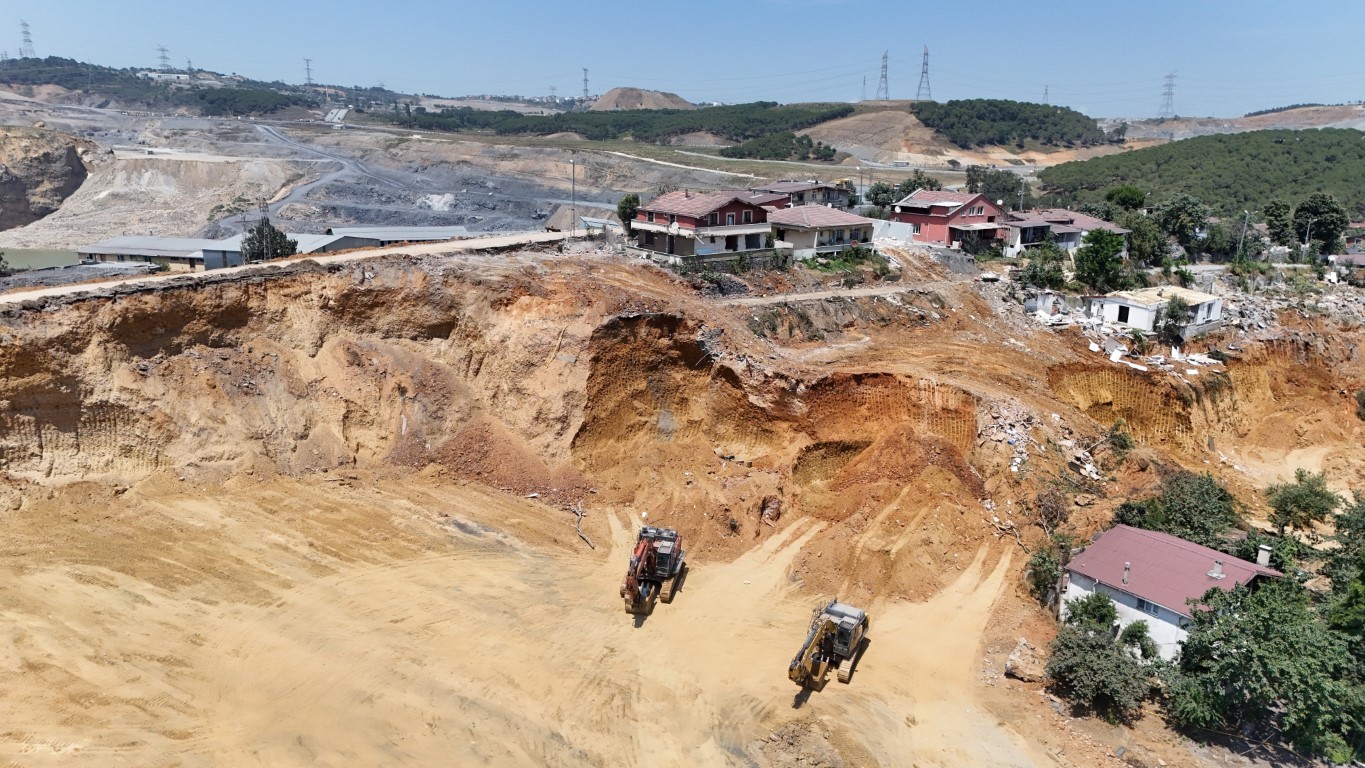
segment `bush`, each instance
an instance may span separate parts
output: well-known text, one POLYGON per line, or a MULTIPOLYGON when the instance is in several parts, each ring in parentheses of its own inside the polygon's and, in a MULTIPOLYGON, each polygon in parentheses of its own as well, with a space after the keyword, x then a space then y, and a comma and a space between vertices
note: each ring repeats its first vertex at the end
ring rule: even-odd
POLYGON ((1343 502, 1342 498, 1326 487, 1325 472, 1314 474, 1304 469, 1296 469, 1294 482, 1274 485, 1267 490, 1268 501, 1273 509, 1272 519, 1282 536, 1287 528, 1310 530, 1315 523, 1324 522, 1343 502))
POLYGON ((1116 521, 1127 525, 1171 534, 1195 543, 1213 548, 1226 545, 1221 536, 1234 527, 1240 519, 1236 499, 1209 474, 1197 475, 1189 473, 1182 473, 1166 480, 1158 496, 1139 501, 1129 501, 1120 505, 1115 514, 1116 521))
POLYGON ((1365 420, 1365 389, 1356 390, 1355 396, 1356 404, 1356 414, 1359 420, 1365 420))
POLYGON ((1139 713, 1142 702, 1151 692, 1151 669, 1133 653, 1137 649, 1144 659, 1155 658, 1157 649, 1148 636, 1146 622, 1136 622, 1117 634, 1113 631, 1118 612, 1109 596, 1100 593, 1093 593, 1068 604, 1065 623, 1051 645, 1046 671, 1060 692, 1069 699, 1112 722, 1129 722, 1139 713))
POLYGON ((1050 591, 1056 587, 1061 577, 1062 564, 1056 552, 1050 547, 1044 546, 1034 551, 1029 560, 1029 576, 1030 590, 1034 597, 1040 601, 1046 599, 1050 591))

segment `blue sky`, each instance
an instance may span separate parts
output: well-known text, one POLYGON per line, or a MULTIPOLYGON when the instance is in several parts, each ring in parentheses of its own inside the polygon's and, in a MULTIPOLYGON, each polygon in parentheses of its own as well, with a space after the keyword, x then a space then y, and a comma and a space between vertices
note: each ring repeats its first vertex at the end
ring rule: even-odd
POLYGON ((1140 3, 1032 2, 925 3, 870 0, 694 0, 684 3, 525 0, 506 2, 395 0, 386 3, 302 0, 209 3, 162 0, 56 0, 34 3, 15 1, 0 12, 0 51, 18 52, 20 16, 30 23, 38 56, 57 55, 114 66, 156 66, 158 44, 168 46, 173 63, 265 79, 303 82, 305 57, 312 59, 316 81, 348 85, 384 84, 397 90, 454 95, 481 93, 546 95, 553 84, 561 95, 582 93, 582 67, 588 68, 593 93, 624 85, 674 91, 693 101, 846 101, 876 93, 881 53, 890 52, 889 86, 892 98, 913 98, 918 84, 921 47, 930 46, 932 95, 938 100, 983 97, 1041 101, 1046 86, 1051 100, 1097 116, 1154 116, 1161 103, 1162 76, 1176 72, 1175 108, 1178 114, 1228 116, 1298 102, 1333 103, 1365 99, 1365 50, 1356 33, 1365 26, 1365 2, 1352 0, 1155 0, 1140 3))

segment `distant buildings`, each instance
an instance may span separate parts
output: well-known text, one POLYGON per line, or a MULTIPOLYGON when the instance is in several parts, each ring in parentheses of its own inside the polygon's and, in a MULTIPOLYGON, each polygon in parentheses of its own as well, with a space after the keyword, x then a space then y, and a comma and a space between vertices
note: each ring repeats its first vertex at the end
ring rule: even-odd
POLYGON ((830 183, 811 181, 796 181, 785 180, 750 188, 751 192, 764 193, 784 196, 787 200, 787 204, 779 207, 791 207, 807 205, 819 205, 845 209, 849 207, 852 190, 830 183))

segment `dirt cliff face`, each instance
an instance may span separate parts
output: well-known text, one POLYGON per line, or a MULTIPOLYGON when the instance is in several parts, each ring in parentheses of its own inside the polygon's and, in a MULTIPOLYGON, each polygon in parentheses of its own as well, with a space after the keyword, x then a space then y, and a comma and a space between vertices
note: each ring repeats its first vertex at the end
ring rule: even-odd
POLYGON ((57 132, 34 128, 0 127, 0 230, 21 226, 42 218, 56 211, 64 200, 79 188, 89 173, 86 159, 97 150, 90 142, 57 132))

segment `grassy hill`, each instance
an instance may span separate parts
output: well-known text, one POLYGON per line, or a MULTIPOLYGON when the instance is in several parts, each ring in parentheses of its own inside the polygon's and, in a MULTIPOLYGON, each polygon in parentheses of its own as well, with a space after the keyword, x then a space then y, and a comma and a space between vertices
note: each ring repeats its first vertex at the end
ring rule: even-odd
POLYGON ((1359 180, 1365 177, 1365 133, 1351 129, 1321 129, 1317 130, 1274 130, 1198 137, 1112 156, 1060 164, 1038 174, 1048 194, 1056 194, 1072 202, 1095 202, 1101 200, 1106 189, 1117 184, 1134 184, 1149 193, 1149 202, 1158 202, 1178 192, 1196 196, 1224 215, 1259 209, 1272 199, 1295 200, 1316 192, 1331 193, 1355 215, 1365 214, 1365 187, 1359 180))

